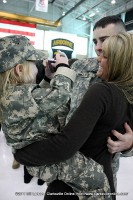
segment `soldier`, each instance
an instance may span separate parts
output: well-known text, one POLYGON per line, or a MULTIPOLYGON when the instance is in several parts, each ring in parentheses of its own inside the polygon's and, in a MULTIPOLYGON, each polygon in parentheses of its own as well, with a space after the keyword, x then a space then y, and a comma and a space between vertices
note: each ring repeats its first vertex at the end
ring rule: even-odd
MULTIPOLYGON (((68 121, 80 103, 83 97, 89 86, 97 82, 98 82, 102 81, 100 79, 96 77, 96 73, 98 68, 98 64, 95 58, 91 58, 87 59, 81 60, 75 62, 72 66, 71 68, 77 71, 77 75, 76 80, 74 84, 72 96, 71 100, 70 111, 68 115, 67 120, 68 121)), ((115 153, 118 152, 113 158, 112 162, 112 166, 114 179, 115 189, 117 184, 117 180, 116 175, 119 168, 119 160, 120 156, 132 156, 133 154, 132 148, 133 140, 133 135, 132 131, 129 126, 125 124, 126 133, 124 135, 119 133, 120 132, 115 131, 111 132, 117 137, 118 137, 118 141, 113 141, 109 136, 108 143, 108 149, 111 153, 115 153), (128 151, 124 151, 128 149, 130 150, 128 151), (122 153, 119 152, 121 151, 122 153)), ((126 31, 125 26, 123 22, 119 17, 115 16, 108 16, 103 18, 96 23, 94 27, 94 34, 93 38, 95 50, 98 55, 102 52, 102 44, 104 40, 108 37, 112 35, 118 34, 120 32, 124 32, 126 31)), ((64 183, 58 180, 57 180, 52 183, 51 183, 47 189, 46 194, 51 192, 55 192, 68 190, 71 191, 71 189, 67 187, 64 183)), ((56 200, 57 197, 55 195, 52 197, 47 195, 46 197, 45 195, 45 200, 56 200)))
MULTIPOLYGON (((78 72, 78 70, 82 68, 82 71, 79 72, 77 76, 76 81, 73 88, 73 92, 71 100, 71 108, 67 118, 67 121, 71 116, 81 101, 83 96, 85 93, 88 87, 93 84, 102 80, 98 78, 97 79, 96 73, 98 68, 98 64, 95 58, 90 58, 92 59, 88 59, 80 60, 74 63, 71 68, 78 72)), ((125 25, 123 22, 119 17, 115 16, 108 16, 103 18, 96 22, 93 29, 93 37, 94 47, 97 54, 99 56, 102 52, 102 44, 106 38, 107 38, 112 35, 118 34, 120 32, 126 32, 125 25)), ((115 188, 117 188, 117 179, 116 175, 118 171, 119 167, 119 160, 120 156, 126 157, 127 156, 132 156, 133 154, 132 146, 133 142, 133 134, 131 130, 127 124, 125 124, 125 128, 127 131, 127 133, 123 135, 123 134, 118 133, 117 131, 113 131, 113 134, 116 134, 114 135, 120 139, 117 141, 113 141, 109 136, 108 143, 109 141, 108 147, 110 152, 113 153, 119 152, 113 157, 112 164, 113 174, 114 178, 115 188), (129 149, 129 151, 123 151, 126 150, 129 149)))

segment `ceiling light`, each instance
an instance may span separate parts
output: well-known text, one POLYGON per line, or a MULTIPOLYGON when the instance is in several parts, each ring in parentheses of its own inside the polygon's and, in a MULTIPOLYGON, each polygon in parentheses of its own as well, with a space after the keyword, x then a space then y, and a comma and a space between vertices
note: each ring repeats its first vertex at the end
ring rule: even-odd
POLYGON ((96 12, 99 13, 100 12, 99 9, 96 9, 96 12))
POLYGON ((7 0, 3 0, 3 3, 7 3, 7 0))
POLYGON ((115 4, 116 2, 117 1, 113 0, 111 2, 111 4, 115 4))
POLYGON ((86 19, 85 15, 82 19, 85 21, 86 19))
POLYGON ((66 15, 65 14, 65 11, 63 11, 62 16, 66 15))
POLYGON ((95 13, 92 13, 88 16, 91 17, 95 16, 95 13))

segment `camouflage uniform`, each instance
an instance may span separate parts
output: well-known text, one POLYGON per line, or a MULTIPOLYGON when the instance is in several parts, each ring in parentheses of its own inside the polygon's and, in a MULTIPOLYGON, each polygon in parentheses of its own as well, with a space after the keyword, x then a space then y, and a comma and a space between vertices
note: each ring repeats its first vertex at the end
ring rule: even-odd
MULTIPOLYGON (((46 89, 42 88, 39 88, 35 85, 30 85, 16 86, 10 85, 8 89, 8 94, 3 101, 2 108, 4 121, 2 125, 7 141, 8 145, 12 146, 15 149, 23 148, 24 146, 28 145, 37 140, 41 140, 45 138, 49 137, 50 134, 59 134, 60 127, 64 126, 65 121, 65 117, 68 112, 68 106, 70 98, 70 92, 72 85, 71 79, 61 75, 55 76, 51 82, 51 88, 46 89)), ((95 197, 95 193, 109 193, 110 191, 108 181, 105 174, 104 174, 102 166, 97 163, 93 160, 85 157, 80 153, 76 153, 73 157, 65 161, 58 164, 48 165, 37 167, 27 167, 30 174, 31 174, 45 180, 48 184, 49 183, 54 180, 58 177, 58 179, 62 180, 72 187, 79 197, 79 198, 84 200, 89 198, 92 199, 111 199, 111 197, 107 195, 103 196, 95 197), (88 194, 88 190, 90 194, 88 194)))
MULTIPOLYGON (((70 98, 70 91, 72 87, 72 83, 71 79, 73 80, 72 74, 74 75, 70 69, 63 70, 60 66, 57 71, 55 76, 51 82, 51 87, 47 89, 39 88, 35 85, 31 85, 29 84, 21 86, 8 85, 8 91, 4 97, 2 93, 0 94, 1 102, 1 106, 3 119, 2 124, 3 131, 6 137, 8 145, 12 146, 14 149, 18 149, 30 144, 35 141, 44 139, 49 137, 50 134, 58 134, 65 122, 65 117, 68 111, 68 106, 70 98), (68 70, 71 73, 67 73, 68 70)), ((91 159, 86 158, 80 153, 76 153, 73 157, 65 161, 58 164, 49 165, 38 167, 33 167, 29 168, 30 173, 39 177, 42 178, 48 182, 50 182, 58 177, 73 187, 74 191, 78 192, 79 198, 84 200, 89 198, 94 199, 112 199, 107 195, 98 197, 98 198, 93 195, 88 195, 88 190, 92 193, 98 192, 105 193, 110 191, 108 181, 103 171, 102 166, 97 163, 91 159), (79 192, 86 192, 87 196, 80 195, 79 192)), ((14 67, 19 63, 22 63, 27 60, 31 61, 35 61, 43 58, 46 56, 42 52, 38 52, 29 42, 28 38, 18 35, 19 36, 8 36, 0 39, 0 61, 1 65, 0 69, 0 73, 8 70, 14 67)))
MULTIPOLYGON (((83 96, 87 90, 90 85, 101 81, 98 77, 97 79, 96 73, 98 66, 96 59, 95 59, 91 58, 93 59, 88 59, 76 61, 72 66, 71 69, 74 69, 77 73, 76 80, 73 87, 73 91, 71 97, 70 111, 69 112, 67 116, 66 123, 68 122, 71 116, 76 109, 79 105, 82 100, 83 96)), ((112 166, 113 172, 114 182, 115 188, 117 185, 117 179, 116 175, 118 171, 119 167, 119 160, 121 155, 120 153, 116 153, 112 161, 112 166)), ((89 181, 89 185, 93 185, 93 187, 90 189, 88 186, 88 191, 91 192, 94 188, 93 181, 96 183, 93 178, 90 180, 89 181)), ((94 166, 96 165, 96 163, 92 165, 91 160, 89 160, 88 166, 94 166)), ((126 154, 121 154, 124 156, 132 156, 132 150, 129 155, 125 153, 126 154)), ((92 174, 96 174, 97 170, 94 168, 93 167, 93 172, 90 173, 92 174)), ((92 197, 88 199, 94 199, 96 198, 92 197)), ((86 177, 84 174, 84 178, 86 177)), ((79 179, 77 182, 79 183, 79 179)), ((101 199, 101 195, 99 198, 101 199)), ((90 169, 92 167, 88 168, 90 169)), ((98 198, 97 196, 96 200, 98 198)), ((89 170, 87 171, 89 172, 89 170)), ((96 178, 97 180, 97 177, 96 178)), ((74 186, 73 187, 74 189, 74 186)), ((98 193, 98 190, 97 191, 98 193)))
MULTIPOLYGON (((76 80, 73 87, 73 90, 71 98, 70 110, 67 116, 67 117, 66 121, 68 122, 73 113, 79 105, 81 102, 84 95, 88 89, 90 85, 91 85, 97 82, 101 82, 101 79, 96 76, 96 74, 98 67, 98 63, 96 59, 97 58, 91 58, 87 59, 81 60, 75 62, 72 66, 71 69, 75 70, 77 73, 76 80)), ((117 185, 117 179, 116 175, 118 171, 119 167, 119 165, 120 153, 116 153, 112 161, 112 166, 114 181, 115 189, 117 185)))
POLYGON ((48 54, 44 51, 44 52, 40 50, 36 50, 31 44, 29 39, 24 36, 20 35, 13 35, 9 36, 0 38, 0 72, 3 72, 8 70, 14 67, 18 64, 20 64, 27 60, 28 61, 32 61, 43 60, 48 58, 48 54))
MULTIPOLYGON (((3 130, 6 135, 7 140, 8 144, 16 149, 21 148, 37 140, 41 140, 45 138, 49 137, 50 134, 58 134, 60 129, 64 124, 65 117, 68 111, 68 107, 70 96, 71 81, 66 80, 65 81, 66 77, 58 76, 52 80, 51 85, 52 88, 45 90, 41 88, 37 88, 33 85, 30 85, 22 87, 18 87, 14 90, 13 86, 9 87, 9 94, 7 99, 3 102, 3 106, 5 122, 3 124, 3 130), (9 110, 13 110, 9 116, 9 110), (14 94, 14 99, 12 98, 14 94)), ((65 161, 58 164, 49 165, 37 167, 28 167, 28 169, 31 174, 47 181, 48 183, 57 178, 62 180, 72 187, 79 197, 80 200, 86 200, 88 199, 93 200, 112 199, 108 194, 110 190, 109 184, 106 176, 103 171, 103 167, 90 158, 84 157, 81 153, 77 152, 73 157, 65 161), (98 197, 98 193, 103 193, 100 195, 98 197), (85 195, 83 195, 83 191, 85 195)), ((76 81, 74 85, 73 92, 71 98, 70 111, 67 118, 66 123, 69 119, 81 101, 83 96, 87 90, 90 84, 100 81, 96 76, 97 65, 97 61, 93 59, 78 61, 71 67, 77 72, 77 77, 76 81)), ((3 66, 2 70, 4 70, 5 60, 2 64, 3 66)), ((27 52, 33 53, 30 48, 27 52)), ((9 68, 9 62, 6 66, 6 69, 9 68)), ((26 53, 23 59, 25 60, 26 53)), ((12 53, 16 53, 16 50, 12 53)), ((29 54, 27 58, 29 58, 29 54)))
MULTIPOLYGON (((71 99, 70 110, 67 116, 67 118, 66 122, 68 122, 73 113, 79 105, 85 93, 88 89, 89 86, 97 82, 99 82, 102 80, 96 76, 96 72, 98 68, 98 64, 96 59, 94 58, 89 58, 91 59, 86 59, 77 61, 72 65, 71 69, 74 69, 77 73, 76 80, 73 87, 71 99)), ((123 153, 116 153, 113 158, 112 162, 112 166, 114 181, 115 188, 117 188, 117 173, 119 169, 119 161, 120 157, 126 157, 133 156, 133 149, 129 150, 131 151, 126 151, 123 153)))
MULTIPOLYGON (((19 86, 9 85, 8 88, 8 94, 4 97, 2 97, 2 103, 1 107, 3 112, 3 119, 2 128, 7 140, 7 144, 11 146, 14 150, 22 148, 34 142, 34 141, 41 140, 48 137, 52 134, 58 134, 59 132, 60 126, 64 126, 65 121, 65 117, 69 110, 68 103, 70 99, 70 92, 73 84, 71 79, 61 75, 59 75, 54 77, 54 78, 51 82, 51 88, 42 88, 36 85, 27 84, 19 86)), ((67 68, 71 72, 76 73, 72 70, 67 68)))
MULTIPOLYGON (((53 168, 52 171, 48 170, 50 169, 43 166, 42 165, 39 169, 37 166, 36 170, 32 167, 28 167, 29 171, 32 175, 36 176, 48 182, 51 182, 51 179, 48 179, 48 175, 51 178, 53 174, 55 168, 57 167, 58 174, 56 174, 58 178, 58 179, 62 180, 72 187, 75 192, 79 194, 81 191, 81 194, 86 193, 86 194, 90 193, 94 195, 88 195, 86 196, 78 195, 80 199, 89 199, 96 200, 101 199, 99 200, 106 199, 111 199, 111 197, 107 195, 103 196, 101 195, 95 197, 94 194, 99 193, 109 193, 110 191, 108 181, 105 174, 104 174, 102 166, 97 163, 93 160, 91 158, 87 159, 80 153, 76 153, 73 157, 64 162, 59 163, 61 164, 52 165, 53 168)), ((72 65, 71 69, 74 69, 77 73, 76 80, 74 84, 71 96, 70 110, 67 116, 66 123, 68 122, 71 116, 76 109, 79 105, 82 99, 90 84, 96 83, 97 82, 101 80, 96 77, 97 66, 98 67, 96 59, 88 59, 90 60, 86 60, 78 61, 72 65)))

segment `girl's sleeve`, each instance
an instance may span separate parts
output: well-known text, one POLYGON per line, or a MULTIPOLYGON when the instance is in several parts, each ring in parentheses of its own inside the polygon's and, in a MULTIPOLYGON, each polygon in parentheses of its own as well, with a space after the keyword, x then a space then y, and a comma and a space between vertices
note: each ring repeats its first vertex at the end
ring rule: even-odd
POLYGON ((56 72, 54 77, 51 81, 50 83, 50 87, 46 89, 44 85, 44 88, 42 83, 41 85, 42 87, 35 89, 32 92, 33 99, 34 99, 40 111, 44 111, 46 113, 51 113, 52 115, 52 111, 54 114, 56 110, 61 106, 65 104, 69 101, 72 87, 73 87, 73 82, 75 81, 76 75, 75 71, 70 69, 66 67, 59 67, 56 72))

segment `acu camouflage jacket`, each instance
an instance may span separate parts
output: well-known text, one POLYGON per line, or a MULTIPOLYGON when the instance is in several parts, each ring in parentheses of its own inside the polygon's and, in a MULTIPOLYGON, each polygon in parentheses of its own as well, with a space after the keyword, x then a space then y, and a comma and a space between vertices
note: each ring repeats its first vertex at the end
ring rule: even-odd
POLYGON ((7 140, 7 144, 13 147, 13 149, 19 149, 36 141, 46 138, 51 134, 58 134, 62 126, 64 126, 66 116, 69 110, 69 103, 71 90, 73 85, 73 81, 75 80, 76 73, 72 70, 68 68, 64 67, 59 67, 54 77, 50 83, 50 88, 39 87, 38 85, 27 84, 23 85, 9 85, 8 90, 8 95, 2 98, 2 105, 1 105, 3 117, 2 128, 7 140))

